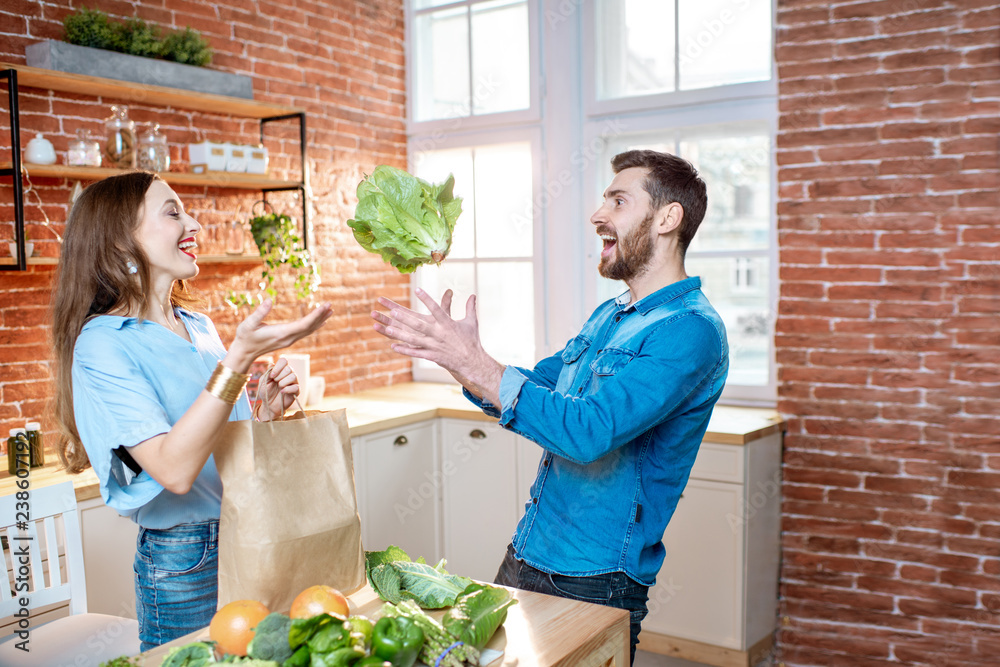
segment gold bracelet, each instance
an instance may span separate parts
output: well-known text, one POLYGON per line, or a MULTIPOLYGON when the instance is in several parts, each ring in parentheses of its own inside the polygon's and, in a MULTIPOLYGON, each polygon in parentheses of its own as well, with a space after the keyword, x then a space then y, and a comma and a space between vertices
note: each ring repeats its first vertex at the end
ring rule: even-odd
POLYGON ((220 361, 204 389, 210 394, 231 405, 237 401, 249 379, 250 375, 238 373, 223 365, 220 361))

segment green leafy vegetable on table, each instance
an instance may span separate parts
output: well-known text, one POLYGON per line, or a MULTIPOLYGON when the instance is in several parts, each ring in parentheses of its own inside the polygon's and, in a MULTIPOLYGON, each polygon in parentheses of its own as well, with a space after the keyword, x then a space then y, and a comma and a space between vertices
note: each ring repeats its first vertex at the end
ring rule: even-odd
POLYGON ((384 551, 378 552, 366 552, 366 573, 369 583, 382 600, 395 604, 408 599, 412 599, 425 609, 438 609, 454 605, 457 598, 473 581, 469 578, 449 574, 445 569, 443 559, 434 567, 426 563, 422 557, 414 563, 405 551, 394 545, 384 551))
POLYGON ((431 184, 400 169, 381 164, 357 186, 358 201, 354 218, 346 222, 353 230, 356 240, 369 252, 378 253, 401 273, 412 273, 420 264, 441 263, 450 250, 455 223, 462 211, 462 199, 453 195, 454 178, 451 174, 442 184, 431 184))

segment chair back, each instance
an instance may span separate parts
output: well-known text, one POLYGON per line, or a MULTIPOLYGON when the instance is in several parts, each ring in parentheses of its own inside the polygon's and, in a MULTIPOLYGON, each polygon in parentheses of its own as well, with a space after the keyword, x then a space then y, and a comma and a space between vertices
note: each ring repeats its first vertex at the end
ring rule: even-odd
POLYGON ((4 573, 7 581, 0 581, 0 618, 9 618, 24 607, 35 609, 55 603, 68 602, 70 615, 86 613, 87 609, 81 526, 72 481, 55 485, 26 489, 0 498, 0 533, 5 563, 4 573), (60 546, 65 553, 65 577, 60 564, 60 546))

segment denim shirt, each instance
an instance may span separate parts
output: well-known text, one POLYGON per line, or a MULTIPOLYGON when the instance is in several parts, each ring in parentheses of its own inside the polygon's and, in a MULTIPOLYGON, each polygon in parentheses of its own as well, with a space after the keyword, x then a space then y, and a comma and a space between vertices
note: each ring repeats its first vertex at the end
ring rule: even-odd
POLYGON ((723 322, 700 289, 701 279, 693 276, 667 286, 633 304, 628 292, 599 306, 578 334, 558 353, 539 362, 532 370, 508 366, 501 379, 499 408, 466 393, 486 413, 499 418, 501 425, 539 444, 544 450, 525 510, 512 540, 517 557, 541 571, 571 576, 586 576, 621 571, 642 584, 653 586, 665 554, 661 539, 686 483, 715 403, 721 394, 728 370, 728 346, 723 322))

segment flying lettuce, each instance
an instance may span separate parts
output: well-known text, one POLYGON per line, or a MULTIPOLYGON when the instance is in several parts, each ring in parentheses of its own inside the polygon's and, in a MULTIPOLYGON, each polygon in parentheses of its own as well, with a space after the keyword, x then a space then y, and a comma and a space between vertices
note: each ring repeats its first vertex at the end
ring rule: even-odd
POLYGON ((381 164, 357 186, 358 202, 353 219, 347 221, 357 241, 369 252, 378 253, 401 273, 412 273, 420 264, 440 263, 450 251, 455 223, 462 211, 462 199, 453 195, 454 179, 452 174, 442 183, 433 185, 400 169, 381 164))

